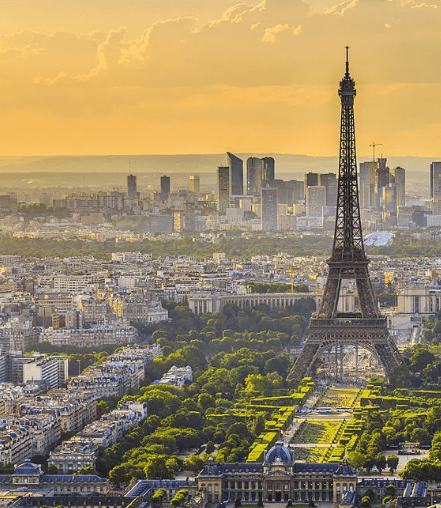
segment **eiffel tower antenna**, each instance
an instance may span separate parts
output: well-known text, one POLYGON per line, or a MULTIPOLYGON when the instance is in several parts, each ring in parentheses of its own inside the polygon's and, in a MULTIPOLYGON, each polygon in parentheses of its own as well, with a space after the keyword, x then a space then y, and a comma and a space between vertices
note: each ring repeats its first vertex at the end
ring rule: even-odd
MULTIPOLYGON (((383 367, 386 376, 401 363, 401 356, 387 329, 387 320, 379 313, 368 271, 368 261, 364 249, 360 213, 358 191, 354 115, 354 98, 356 94, 355 83, 349 72, 348 46, 346 48, 346 72, 340 84, 338 92, 341 100, 341 117, 338 192, 334 239, 332 253, 328 261, 329 271, 318 313, 311 318, 309 334, 288 378, 299 377, 309 374, 319 354, 325 351, 335 350, 336 358, 339 347, 341 355, 345 346, 363 347, 371 352, 383 367), (359 298, 360 312, 355 313, 340 313, 338 307, 342 280, 355 280, 359 298)), ((342 360, 340 374, 342 376, 342 360)))

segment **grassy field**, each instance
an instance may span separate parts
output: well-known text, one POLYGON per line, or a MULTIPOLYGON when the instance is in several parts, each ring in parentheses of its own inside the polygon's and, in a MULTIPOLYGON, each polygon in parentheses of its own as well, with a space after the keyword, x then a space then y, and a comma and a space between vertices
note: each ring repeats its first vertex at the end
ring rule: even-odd
POLYGON ((316 407, 326 406, 337 407, 352 407, 358 394, 360 390, 359 389, 345 388, 329 388, 323 395, 317 403, 316 407))
POLYGON ((332 442, 341 424, 340 421, 308 421, 303 423, 301 427, 295 435, 292 442, 296 444, 306 444, 310 443, 323 444, 333 443, 332 442))
POLYGON ((309 447, 305 446, 305 447, 294 448, 295 455, 295 459, 307 462, 322 462, 322 458, 328 448, 324 447, 309 447))

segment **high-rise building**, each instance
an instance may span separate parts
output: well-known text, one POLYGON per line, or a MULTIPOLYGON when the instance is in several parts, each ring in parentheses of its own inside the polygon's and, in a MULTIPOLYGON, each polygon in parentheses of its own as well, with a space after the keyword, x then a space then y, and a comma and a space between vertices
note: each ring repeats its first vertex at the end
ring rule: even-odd
POLYGON ((239 196, 243 195, 243 160, 231 153, 227 151, 226 158, 226 166, 228 166, 230 170, 230 196, 239 196))
POLYGON ((430 197, 436 200, 441 200, 441 162, 432 162, 430 165, 430 197))
POLYGON ((230 168, 226 166, 222 166, 217 168, 218 183, 218 211, 224 214, 229 206, 230 198, 230 168))
POLYGON ((396 212, 397 208, 396 186, 392 182, 387 186, 383 187, 382 191, 383 191, 382 201, 384 210, 390 212, 396 212))
POLYGON ((137 178, 135 175, 131 174, 127 176, 127 191, 129 199, 134 200, 136 200, 138 196, 137 195, 137 178))
POLYGON ((336 206, 337 202, 337 193, 338 181, 335 173, 328 173, 324 174, 319 174, 318 185, 326 187, 326 206, 336 206))
POLYGON ((255 157, 249 157, 247 160, 247 194, 252 195, 259 196, 262 188, 263 170, 264 163, 262 159, 255 157))
POLYGON ((306 188, 311 186, 315 186, 319 185, 319 174, 317 173, 309 172, 304 175, 305 189, 305 194, 306 192, 306 188))
POLYGON ((161 189, 160 194, 162 202, 163 201, 167 200, 168 197, 170 193, 170 176, 164 175, 162 175, 160 180, 161 184, 161 189))
POLYGON ((277 189, 268 187, 261 188, 261 216, 262 230, 269 231, 273 231, 277 230, 277 209, 278 205, 277 196, 277 189))
POLYGON ((275 162, 273 157, 265 157, 263 158, 251 157, 247 159, 247 194, 249 195, 260 196, 262 186, 262 182, 269 182, 271 185, 275 178, 275 162))
POLYGON ((190 191, 196 193, 200 193, 200 177, 197 175, 190 175, 190 191))
POLYGON ((309 186, 306 190, 306 212, 307 216, 312 217, 321 217, 323 208, 326 204, 326 188, 323 186, 309 186))
POLYGON ((391 180, 390 177, 390 171, 386 164, 387 160, 386 158, 377 158, 377 166, 375 176, 375 204, 376 208, 381 208, 383 204, 382 202, 383 192, 383 188, 388 186, 391 180))
POLYGON ((432 204, 432 211, 434 215, 441 215, 441 162, 432 162, 430 165, 430 195, 433 201, 432 204))
POLYGON ((270 182, 274 181, 275 177, 275 161, 273 157, 265 157, 263 158, 262 159, 263 163, 263 167, 262 180, 264 180, 270 182))
POLYGON ((395 180, 396 194, 396 203, 399 208, 405 206, 405 169, 398 166, 393 170, 395 180))
POLYGON ((368 161, 360 163, 359 180, 359 187, 360 209, 369 208, 374 206, 375 184, 376 162, 372 161, 368 161))

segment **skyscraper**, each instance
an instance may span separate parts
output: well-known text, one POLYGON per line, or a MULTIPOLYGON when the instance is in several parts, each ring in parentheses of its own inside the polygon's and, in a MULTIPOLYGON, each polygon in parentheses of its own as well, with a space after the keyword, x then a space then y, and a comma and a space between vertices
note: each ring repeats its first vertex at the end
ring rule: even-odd
POLYGON ((195 193, 199 193, 200 191, 200 177, 197 175, 191 175, 190 178, 190 191, 195 193))
POLYGON ((307 187, 320 185, 318 184, 319 177, 318 173, 309 172, 304 175, 304 179, 305 185, 304 184, 305 190, 305 195, 307 187))
POLYGON ((326 206, 326 188, 323 186, 309 186, 306 190, 306 215, 312 217, 321 217, 323 207, 326 206))
POLYGON ((262 186, 262 182, 274 182, 275 178, 275 162, 273 157, 265 157, 263 158, 251 157, 247 159, 247 194, 250 195, 260 196, 262 186))
POLYGON ((264 180, 270 182, 274 181, 275 177, 275 161, 273 157, 265 157, 263 158, 262 159, 263 163, 263 167, 262 180, 264 180))
POLYGON ((255 157, 249 157, 247 160, 247 194, 250 195, 259 196, 261 191, 262 185, 263 169, 264 163, 262 159, 255 157))
POLYGON ((359 181, 360 185, 359 184, 360 209, 369 208, 374 206, 375 180, 376 162, 372 161, 369 161, 360 163, 359 181))
POLYGON ((230 182, 230 196, 243 196, 243 160, 231 153, 227 151, 226 158, 226 166, 228 166, 230 170, 230 174, 229 178, 230 182))
POLYGON ((318 185, 326 187, 326 206, 336 206, 337 202, 337 191, 338 181, 335 173, 328 173, 324 174, 319 174, 318 185))
POLYGON ((432 205, 432 211, 434 215, 441 215, 441 162, 432 162, 430 165, 430 195, 433 200, 432 205))
POLYGON ((401 207, 405 206, 405 169, 401 167, 396 167, 393 172, 394 173, 396 192, 396 201, 397 207, 401 207))
POLYGON ((430 165, 430 197, 437 200, 441 200, 441 162, 432 162, 430 165))
POLYGON ((218 211, 224 214, 229 206, 230 198, 230 168, 227 166, 222 166, 217 168, 218 184, 218 211))
POLYGON ((168 197, 170 193, 170 176, 164 175, 162 175, 160 180, 161 184, 161 193, 160 191, 161 200, 165 201, 168 197))
POLYGON ((268 187, 261 188, 261 216, 262 230, 269 231, 273 231, 277 230, 277 208, 278 204, 277 197, 277 189, 268 187))
POLYGON ((383 188, 388 186, 390 182, 390 171, 386 164, 387 160, 386 158, 377 158, 377 166, 375 176, 375 205, 377 209, 382 208, 383 203, 382 202, 383 192, 383 188))
POLYGON ((137 179, 135 175, 131 174, 127 176, 127 187, 128 191, 127 191, 129 199, 136 200, 138 196, 137 195, 137 179))

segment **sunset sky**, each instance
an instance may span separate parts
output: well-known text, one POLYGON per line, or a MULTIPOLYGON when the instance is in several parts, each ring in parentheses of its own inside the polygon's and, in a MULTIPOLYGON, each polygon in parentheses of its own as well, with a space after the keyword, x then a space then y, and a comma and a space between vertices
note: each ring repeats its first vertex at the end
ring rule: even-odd
POLYGON ((338 84, 344 72, 344 46, 350 46, 350 68, 357 87, 355 110, 357 153, 368 154, 373 140, 389 155, 441 156, 441 0, 351 0, 340 2, 331 0, 269 0, 238 4, 231 0, 0 0, 0 156, 70 154, 149 154, 243 152, 330 155, 338 154, 339 118, 338 84))

